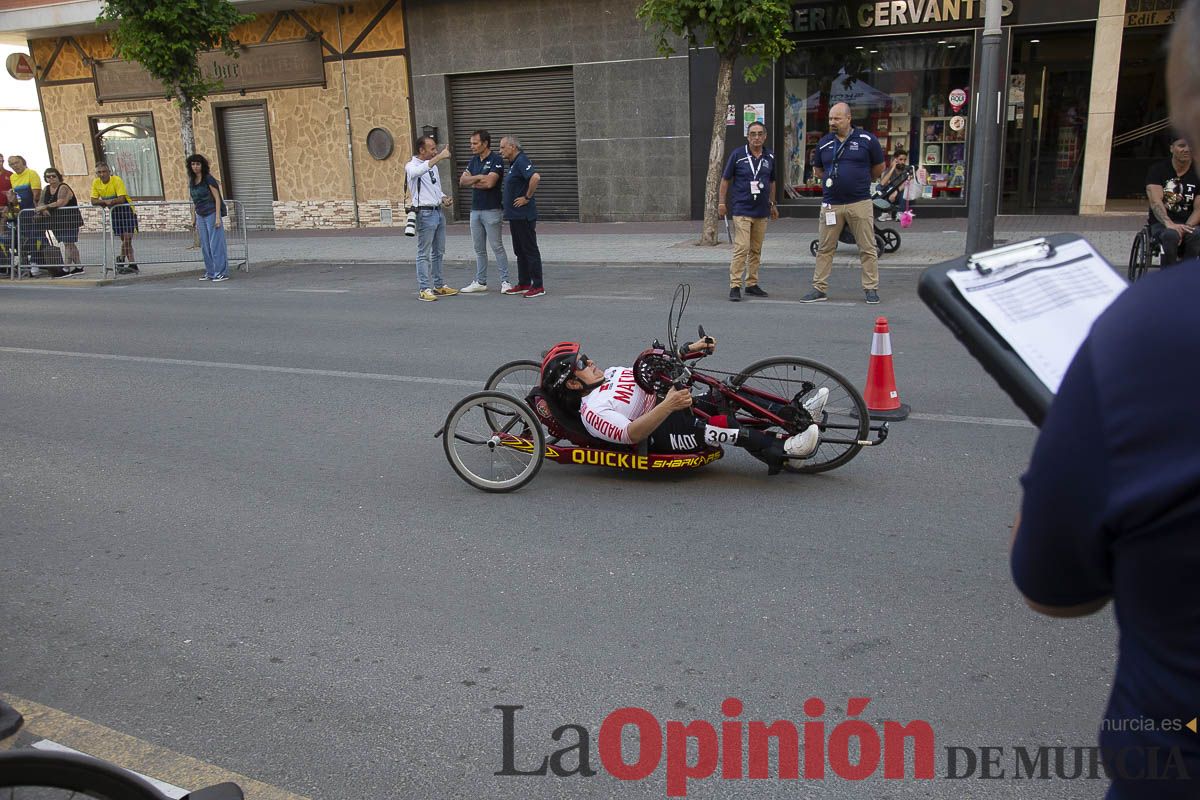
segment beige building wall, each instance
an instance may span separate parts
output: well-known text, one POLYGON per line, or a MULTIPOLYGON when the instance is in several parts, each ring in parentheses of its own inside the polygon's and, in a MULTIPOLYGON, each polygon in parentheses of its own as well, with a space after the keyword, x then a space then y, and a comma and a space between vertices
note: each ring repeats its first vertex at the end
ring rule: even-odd
MULTIPOLYGON (((238 40, 246 44, 301 39, 317 30, 325 43, 325 86, 212 94, 194 117, 196 147, 212 161, 217 178, 221 178, 213 108, 224 104, 265 101, 276 189, 274 213, 277 228, 348 227, 354 222, 342 79, 335 10, 329 6, 308 6, 292 11, 266 13, 234 31, 238 40)), ((410 156, 413 131, 410 115, 408 61, 400 3, 388 10, 353 49, 349 49, 385 6, 385 0, 372 0, 349 7, 342 17, 342 45, 346 48, 345 75, 352 130, 359 213, 363 225, 380 225, 381 209, 392 208, 392 224, 403 225, 404 165, 410 156), (375 127, 387 128, 397 143, 389 158, 377 162, 366 149, 366 134, 375 127)), ((94 170, 95 152, 89 126, 90 116, 152 113, 166 200, 188 199, 179 111, 173 102, 164 99, 98 103, 88 59, 112 58, 112 48, 104 34, 30 41, 30 50, 35 59, 52 160, 61 165, 63 144, 83 144, 89 171, 94 170)), ((90 178, 66 176, 78 191, 85 191, 90 178)))
POLYGON ((1079 214, 1104 214, 1107 202, 1109 167, 1111 157, 1117 92, 1125 18, 1126 0, 1101 0, 1096 28, 1085 148, 1079 214))

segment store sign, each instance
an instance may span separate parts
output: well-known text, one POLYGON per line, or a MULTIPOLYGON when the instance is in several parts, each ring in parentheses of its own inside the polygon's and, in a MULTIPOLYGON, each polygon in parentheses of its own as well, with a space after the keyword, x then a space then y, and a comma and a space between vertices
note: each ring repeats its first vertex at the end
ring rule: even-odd
POLYGON ((963 89, 953 89, 950 93, 948 98, 952 111, 956 113, 961 110, 967 101, 967 92, 963 89))
POLYGON ((6 68, 8 73, 13 79, 20 80, 30 80, 34 78, 34 70, 32 62, 29 56, 24 53, 11 53, 6 60, 6 68))
POLYGON ((1172 25, 1176 19, 1179 0, 1126 0, 1126 10, 1125 27, 1140 27, 1166 25, 1172 25))
MULTIPOLYGON (((320 85, 325 86, 325 73, 320 42, 315 40, 297 41, 252 45, 239 48, 237 57, 232 57, 223 52, 213 51, 200 54, 199 62, 205 80, 221 82, 223 92, 320 85)), ((153 78, 139 63, 113 59, 93 62, 93 73, 97 97, 101 102, 164 97, 166 93, 161 83, 153 78)))
MULTIPOLYGON (((839 0, 835 2, 817 2, 803 0, 793 3, 793 32, 800 34, 843 31, 865 33, 919 32, 983 27, 987 4, 986 0, 879 0, 875 2, 860 0, 839 0)), ((1097 18, 1099 0, 1057 0, 1053 3, 1034 0, 1000 0, 1002 21, 1006 25, 1036 24, 1097 18)))

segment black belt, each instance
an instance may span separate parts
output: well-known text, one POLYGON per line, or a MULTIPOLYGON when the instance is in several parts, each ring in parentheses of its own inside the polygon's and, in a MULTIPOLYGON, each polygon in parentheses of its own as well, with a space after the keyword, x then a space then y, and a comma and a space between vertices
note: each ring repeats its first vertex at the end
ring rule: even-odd
POLYGON ((433 210, 440 209, 441 206, 435 206, 417 206, 416 208, 420 209, 433 210))

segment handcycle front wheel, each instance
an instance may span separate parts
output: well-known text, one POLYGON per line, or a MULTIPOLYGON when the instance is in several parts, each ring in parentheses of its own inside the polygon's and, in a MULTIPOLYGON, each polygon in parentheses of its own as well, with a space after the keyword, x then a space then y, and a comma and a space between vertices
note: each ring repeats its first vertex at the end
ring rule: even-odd
MULTIPOLYGON (((860 392, 836 371, 816 361, 795 357, 775 357, 755 362, 744 369, 730 381, 735 390, 746 388, 790 401, 797 400, 802 403, 822 387, 829 388, 829 395, 820 417, 814 420, 821 428, 821 442, 814 454, 805 460, 785 462, 784 470, 801 473, 818 473, 834 469, 847 463, 863 448, 859 442, 867 439, 870 427, 869 413, 860 392)), ((776 427, 771 430, 792 435, 801 431, 776 427)))
POLYGON ((469 395, 454 406, 447 417, 443 430, 443 446, 449 463, 459 477, 480 490, 498 493, 514 491, 532 480, 541 467, 545 454, 545 439, 541 425, 532 411, 523 401, 501 391, 486 391, 469 395))

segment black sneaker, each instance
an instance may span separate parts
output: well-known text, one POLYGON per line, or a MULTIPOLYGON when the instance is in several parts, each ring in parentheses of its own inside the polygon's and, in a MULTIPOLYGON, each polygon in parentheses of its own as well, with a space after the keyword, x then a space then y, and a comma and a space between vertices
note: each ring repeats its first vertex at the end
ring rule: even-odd
POLYGON ((864 290, 865 300, 866 304, 877 304, 881 303, 877 290, 872 289, 864 290))
POLYGON ((813 289, 813 290, 801 297, 799 302, 804 303, 811 303, 824 301, 828 299, 827 294, 819 290, 813 289))
POLYGON ((738 287, 732 287, 729 292, 729 300, 736 302, 741 301, 741 289, 738 287))
POLYGON ((140 272, 137 263, 129 263, 127 266, 128 271, 132 273, 136 274, 140 272))
POLYGON ((770 296, 760 286, 756 285, 747 286, 745 291, 747 295, 764 298, 770 296))

